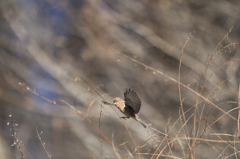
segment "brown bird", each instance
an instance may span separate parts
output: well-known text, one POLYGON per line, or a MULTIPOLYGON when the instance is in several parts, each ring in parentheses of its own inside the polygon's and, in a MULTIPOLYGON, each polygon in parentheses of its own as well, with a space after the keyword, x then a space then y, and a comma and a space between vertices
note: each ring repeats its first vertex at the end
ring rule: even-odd
MULTIPOLYGON (((124 94, 124 100, 121 98, 117 97, 113 99, 113 104, 110 105, 114 105, 126 116, 124 117, 120 117, 124 119, 132 117, 130 118, 132 118, 139 122, 146 128, 147 126, 139 117, 137 114, 139 111, 141 107, 141 101, 135 91, 129 88, 128 90, 127 88, 124 94)), ((104 101, 102 102, 105 104, 111 104, 104 101)))

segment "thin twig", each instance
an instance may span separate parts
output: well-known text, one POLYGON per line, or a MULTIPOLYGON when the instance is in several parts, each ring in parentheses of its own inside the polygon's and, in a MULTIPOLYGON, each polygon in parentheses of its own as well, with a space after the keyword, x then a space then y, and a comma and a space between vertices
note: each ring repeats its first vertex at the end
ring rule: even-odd
POLYGON ((239 88, 238 101, 238 109, 239 107, 238 111, 238 115, 237 126, 238 136, 240 139, 240 127, 239 129, 240 125, 239 126, 240 122, 240 85, 239 83, 239 88))
POLYGON ((21 159, 24 159, 23 150, 22 151, 21 146, 19 140, 16 135, 17 134, 15 128, 17 126, 19 126, 17 124, 13 122, 12 117, 12 115, 9 115, 10 119, 11 127, 12 131, 12 135, 14 139, 14 144, 13 142, 12 146, 16 145, 18 150, 20 151, 21 155, 21 159))
POLYGON ((45 152, 46 152, 49 159, 52 159, 51 155, 49 154, 45 146, 45 144, 42 140, 40 134, 41 136, 42 132, 39 134, 37 127, 36 125, 36 130, 37 136, 40 141, 42 146, 43 146, 45 152))
MULTIPOLYGON (((101 130, 101 123, 102 109, 102 103, 100 107, 99 121, 99 130, 101 130)), ((104 157, 103 146, 102 137, 99 133, 99 138, 101 145, 102 155, 103 159, 106 157, 104 157)))
MULTIPOLYGON (((184 123, 186 123, 186 120, 184 113, 183 104, 182 98, 181 95, 181 84, 180 84, 181 82, 180 77, 181 79, 180 71, 181 73, 181 68, 182 60, 184 52, 184 50, 188 42, 191 37, 191 32, 185 43, 182 49, 182 50, 179 62, 179 66, 178 79, 178 83, 179 95, 181 110, 183 115, 184 123)), ((186 127, 186 136, 189 137, 188 129, 187 124, 185 125, 186 127)), ((189 148, 191 147, 190 142, 189 140, 188 144, 189 148)), ((194 119, 196 118, 194 115, 194 119)), ((194 157, 195 156, 191 157, 194 158, 194 157)))

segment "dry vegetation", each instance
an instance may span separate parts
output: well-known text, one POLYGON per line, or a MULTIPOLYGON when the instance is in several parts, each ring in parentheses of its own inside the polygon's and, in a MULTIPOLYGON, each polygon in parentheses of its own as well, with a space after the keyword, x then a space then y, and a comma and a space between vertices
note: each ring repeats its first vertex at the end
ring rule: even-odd
POLYGON ((49 159, 105 158, 111 159, 116 158, 216 158, 221 159, 240 158, 239 124, 240 114, 239 62, 240 58, 239 46, 240 38, 240 5, 239 1, 186 1, 181 0, 171 1, 162 0, 158 1, 65 1, 61 0, 39 1, 28 0, 20 1, 10 1, 2 0, 0 4, 0 69, 0 99, 1 103, 0 112, 1 121, 0 138, 0 158, 7 159, 20 158, 49 159), (150 125, 145 129, 133 120, 123 120, 119 111, 111 106, 103 105, 102 100, 111 102, 115 96, 123 97, 123 89, 130 87, 137 92, 142 101, 142 106, 139 115, 143 121, 150 125))

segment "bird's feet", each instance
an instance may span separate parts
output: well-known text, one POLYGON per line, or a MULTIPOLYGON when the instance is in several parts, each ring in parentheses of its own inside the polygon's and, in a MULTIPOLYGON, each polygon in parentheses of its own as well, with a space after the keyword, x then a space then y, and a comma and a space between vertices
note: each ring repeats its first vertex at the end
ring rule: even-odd
POLYGON ((102 100, 103 105, 104 104, 108 104, 108 102, 102 100))
POLYGON ((102 103, 106 105, 115 105, 113 104, 102 100, 102 103))
POLYGON ((125 118, 129 119, 129 117, 119 117, 121 118, 125 120, 127 119, 125 118))

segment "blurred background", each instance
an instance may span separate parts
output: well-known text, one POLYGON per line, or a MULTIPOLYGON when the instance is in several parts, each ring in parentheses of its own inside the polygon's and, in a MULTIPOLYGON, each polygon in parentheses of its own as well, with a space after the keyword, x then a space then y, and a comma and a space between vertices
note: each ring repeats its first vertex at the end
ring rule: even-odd
MULTIPOLYGON (((185 85, 201 94, 227 112, 237 106, 239 78, 240 73, 239 64, 240 53, 239 49, 240 35, 240 0, 219 0, 215 1, 203 0, 173 0, 169 1, 163 0, 154 1, 144 0, 137 1, 117 0, 95 0, 89 1, 67 0, 1 0, 0 5, 0 127, 0 159, 7 159, 22 158, 12 135, 11 123, 17 123, 15 131, 25 158, 32 158, 37 159, 48 158, 37 136, 36 125, 48 152, 54 158, 62 159, 93 158, 118 158, 113 148, 99 133, 96 129, 83 118, 69 111, 70 107, 60 99, 74 106, 88 117, 114 144, 125 155, 135 151, 135 145, 119 117, 111 107, 102 104, 100 96, 94 92, 93 88, 109 102, 116 96, 123 97, 124 88, 131 88, 135 90, 142 101, 142 107, 139 114, 142 120, 158 131, 165 132, 171 128, 171 136, 185 136, 184 131, 179 131, 182 126, 181 121, 174 125, 180 114, 180 105, 178 84, 168 77, 178 80, 179 62, 184 44, 192 32, 192 36, 184 49, 181 70, 181 82, 185 85), (61 108, 44 100, 27 89, 27 87, 49 100, 55 101, 66 109, 61 108), (142 62, 137 63, 129 58, 142 62), (12 115, 11 121, 8 115, 12 115), (123 53, 126 57, 116 51, 123 53), (142 63, 150 67, 141 65, 142 63)), ((192 108, 186 115, 188 130, 191 135, 196 101, 200 102, 198 108, 200 114, 203 108, 203 115, 209 125, 217 118, 224 114, 217 108, 197 97, 195 93, 182 86, 181 93, 184 111, 192 108)), ((142 158, 151 158, 162 140, 161 135, 155 131, 145 129, 137 122, 131 119, 125 121, 137 145, 144 146, 139 149, 142 158), (152 135, 159 136, 153 139, 149 139, 152 135)), ((231 156, 234 152, 233 148, 226 144, 200 142, 196 144, 195 153, 195 158, 213 158, 231 156)), ((236 121, 229 117, 224 117, 202 134, 206 135, 212 133, 223 133, 235 135, 237 130, 236 121)), ((188 156, 188 146, 177 143, 172 148, 171 154, 166 150, 163 154, 183 158, 188 156)), ((237 110, 231 112, 232 117, 237 118, 237 110)), ((239 140, 233 137, 229 139, 234 140, 239 140)), ((235 148, 240 149, 237 143, 235 148)))

